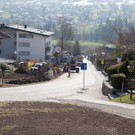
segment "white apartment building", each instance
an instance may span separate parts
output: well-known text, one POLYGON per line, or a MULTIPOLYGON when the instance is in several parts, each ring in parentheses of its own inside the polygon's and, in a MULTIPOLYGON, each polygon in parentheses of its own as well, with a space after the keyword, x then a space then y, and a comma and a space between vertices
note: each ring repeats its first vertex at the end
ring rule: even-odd
POLYGON ((5 58, 9 59, 15 57, 17 58, 15 59, 34 59, 45 60, 49 59, 52 55, 52 38, 54 34, 53 32, 49 32, 41 30, 30 28, 25 25, 26 26, 14 25, 7 25, 1 24, 0 27, 0 32, 7 33, 10 37, 9 39, 5 39, 1 40, 0 45, 0 58, 5 58))

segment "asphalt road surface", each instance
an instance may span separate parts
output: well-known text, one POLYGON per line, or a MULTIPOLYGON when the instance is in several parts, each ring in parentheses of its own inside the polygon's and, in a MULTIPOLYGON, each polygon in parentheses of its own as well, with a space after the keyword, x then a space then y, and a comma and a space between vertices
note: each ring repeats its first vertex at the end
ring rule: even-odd
POLYGON ((5 88, 0 88, 0 101, 49 101, 62 102, 75 104, 83 106, 91 107, 97 109, 99 109, 103 111, 115 114, 125 117, 135 119, 135 105, 131 105, 122 103, 115 103, 108 100, 108 97, 103 95, 101 91, 102 84, 104 77, 101 72, 96 70, 95 68, 89 61, 85 60, 84 62, 87 62, 87 70, 85 71, 80 71, 80 73, 71 72, 71 76, 69 78, 67 72, 56 79, 55 79, 48 82, 35 84, 28 85, 15 87, 5 88), (84 81, 84 74, 85 76, 85 84, 84 81))

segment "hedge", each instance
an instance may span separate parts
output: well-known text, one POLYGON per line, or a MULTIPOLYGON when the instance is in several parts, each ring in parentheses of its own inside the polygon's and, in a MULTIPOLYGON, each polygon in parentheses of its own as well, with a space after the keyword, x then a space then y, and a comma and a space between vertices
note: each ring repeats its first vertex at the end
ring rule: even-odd
POLYGON ((118 72, 117 73, 117 69, 119 65, 120 64, 116 64, 116 65, 111 66, 108 68, 107 69, 107 73, 110 80, 111 75, 113 74, 117 74, 118 72))
POLYGON ((114 65, 108 68, 107 67, 107 71, 109 79, 110 79, 111 75, 114 74, 122 73, 126 75, 127 78, 129 74, 127 66, 129 65, 128 62, 121 62, 121 63, 114 65))
POLYGON ((129 62, 125 62, 127 61, 124 62, 120 65, 118 66, 117 71, 119 73, 124 73, 127 78, 129 76, 129 72, 127 67, 129 64, 129 62))
MULTIPOLYGON (((126 78, 126 76, 122 73, 118 74, 115 74, 111 75, 111 79, 109 80, 111 80, 111 84, 114 88, 118 89, 122 88, 123 77, 124 79, 125 80, 126 78)), ((125 82, 127 81, 125 81, 124 82, 124 86, 125 88, 126 84, 125 82)))

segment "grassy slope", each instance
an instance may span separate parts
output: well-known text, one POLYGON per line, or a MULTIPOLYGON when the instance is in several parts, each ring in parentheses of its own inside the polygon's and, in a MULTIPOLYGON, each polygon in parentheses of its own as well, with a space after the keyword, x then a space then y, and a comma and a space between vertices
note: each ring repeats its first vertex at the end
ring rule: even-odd
MULTIPOLYGON (((80 45, 85 45, 96 46, 100 46, 104 44, 98 43, 97 43, 86 41, 80 41, 80 45)), ((57 40, 53 40, 53 44, 57 44, 57 40)))

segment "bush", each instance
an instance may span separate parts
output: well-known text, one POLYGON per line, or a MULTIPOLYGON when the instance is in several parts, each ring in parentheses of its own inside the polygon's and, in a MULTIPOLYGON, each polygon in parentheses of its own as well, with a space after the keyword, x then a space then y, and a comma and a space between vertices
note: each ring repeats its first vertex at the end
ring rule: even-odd
POLYGON ((107 67, 107 71, 109 79, 110 79, 111 75, 113 74, 117 74, 117 67, 120 65, 116 64, 118 65, 114 65, 108 68, 107 67))
POLYGON ((10 68, 10 66, 8 66, 8 65, 4 63, 0 63, 0 69, 2 69, 2 71, 8 70, 12 70, 10 68))
POLYGON ((131 47, 132 48, 127 48, 122 54, 122 61, 124 61, 128 59, 129 60, 135 60, 135 48, 131 47))
POLYGON ((108 66, 105 66, 104 69, 105 73, 107 73, 108 66))
POLYGON ((109 79, 110 79, 111 75, 114 74, 122 73, 126 75, 127 78, 129 74, 127 66, 128 66, 128 62, 121 62, 121 63, 114 65, 108 68, 107 67, 107 71, 109 79))
POLYGON ((97 69, 101 70, 102 69, 101 60, 102 59, 97 59, 96 64, 97 69))
MULTIPOLYGON (((120 73, 120 74, 113 74, 113 75, 111 75, 111 79, 110 80, 111 80, 111 84, 114 88, 119 89, 122 88, 123 77, 125 81, 124 82, 126 82, 125 78, 126 79, 126 76, 123 73, 120 73)), ((124 88, 126 85, 124 85, 124 88)), ((124 83, 124 84, 126 84, 124 83)))
POLYGON ((129 64, 129 62, 128 62, 124 61, 126 62, 121 63, 118 67, 117 69, 118 73, 124 73, 126 76, 127 78, 129 76, 129 72, 127 67, 129 64))

